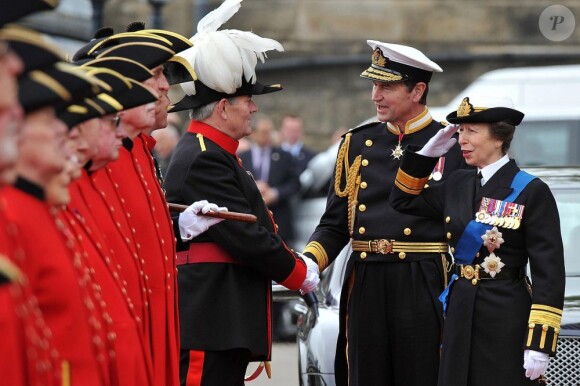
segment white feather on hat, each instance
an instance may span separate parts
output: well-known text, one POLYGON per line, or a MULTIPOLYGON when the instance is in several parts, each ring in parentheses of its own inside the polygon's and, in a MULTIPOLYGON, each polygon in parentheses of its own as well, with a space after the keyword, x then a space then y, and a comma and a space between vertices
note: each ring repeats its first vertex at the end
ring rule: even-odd
MULTIPOLYGON (((255 67, 258 59, 263 63, 266 57, 265 52, 269 50, 283 51, 282 45, 276 40, 261 37, 251 32, 235 30, 218 30, 218 28, 230 19, 241 7, 241 0, 225 0, 218 8, 212 11, 199 21, 196 34, 190 39, 194 46, 176 55, 183 57, 191 64, 197 76, 198 80, 213 90, 228 94, 234 94, 237 89, 242 86, 242 75, 247 83, 256 84, 256 79, 255 67)), ((194 82, 180 83, 183 92, 187 95, 196 95, 194 82)))

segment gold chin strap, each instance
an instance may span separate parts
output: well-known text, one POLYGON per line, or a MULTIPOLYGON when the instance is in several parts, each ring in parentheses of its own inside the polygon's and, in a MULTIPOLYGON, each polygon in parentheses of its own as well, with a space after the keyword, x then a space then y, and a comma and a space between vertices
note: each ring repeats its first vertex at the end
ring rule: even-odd
POLYGON ((355 159, 353 164, 349 166, 348 153, 352 133, 347 133, 338 153, 336 164, 335 182, 334 186, 336 195, 339 197, 348 197, 348 217, 349 231, 352 236, 354 223, 354 213, 356 208, 357 200, 358 188, 360 184, 360 178, 359 173, 361 162, 361 155, 358 155, 355 159), (344 169, 346 174, 345 177, 346 183, 344 189, 341 189, 341 181, 343 170, 344 169))

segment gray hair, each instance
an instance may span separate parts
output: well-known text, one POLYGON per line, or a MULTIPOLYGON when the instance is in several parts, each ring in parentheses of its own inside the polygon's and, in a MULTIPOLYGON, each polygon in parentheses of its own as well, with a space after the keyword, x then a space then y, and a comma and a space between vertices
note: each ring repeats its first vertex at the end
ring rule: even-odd
MULTIPOLYGON (((189 118, 193 120, 203 121, 209 118, 219 101, 214 101, 202 106, 191 109, 189 113, 189 118)), ((232 97, 225 99, 231 104, 236 104, 236 97, 232 97)))

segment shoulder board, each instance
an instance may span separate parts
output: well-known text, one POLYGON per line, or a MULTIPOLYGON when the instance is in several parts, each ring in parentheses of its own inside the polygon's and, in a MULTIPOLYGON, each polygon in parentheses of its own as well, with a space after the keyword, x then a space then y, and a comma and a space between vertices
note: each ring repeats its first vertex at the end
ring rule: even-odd
POLYGON ((360 124, 360 125, 350 129, 349 131, 342 136, 344 138, 345 135, 349 133, 353 133, 364 129, 367 128, 376 126, 378 124, 384 124, 384 122, 381 122, 375 119, 370 121, 366 121, 360 124))
POLYGON ((4 255, 0 254, 0 284, 17 281, 21 280, 22 274, 19 268, 13 263, 4 255))

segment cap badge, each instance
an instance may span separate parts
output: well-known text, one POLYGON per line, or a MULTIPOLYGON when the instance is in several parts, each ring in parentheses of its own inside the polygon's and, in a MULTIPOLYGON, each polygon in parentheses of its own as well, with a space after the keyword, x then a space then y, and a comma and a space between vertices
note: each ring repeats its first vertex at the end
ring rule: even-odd
POLYGON ((372 65, 378 66, 384 68, 386 68, 388 63, 388 58, 385 57, 382 52, 380 48, 376 48, 373 52, 371 59, 372 65))
POLYGON ((469 97, 465 97, 460 104, 457 110, 457 117, 465 117, 470 115, 474 112, 474 108, 472 104, 470 103, 469 102, 469 97))

